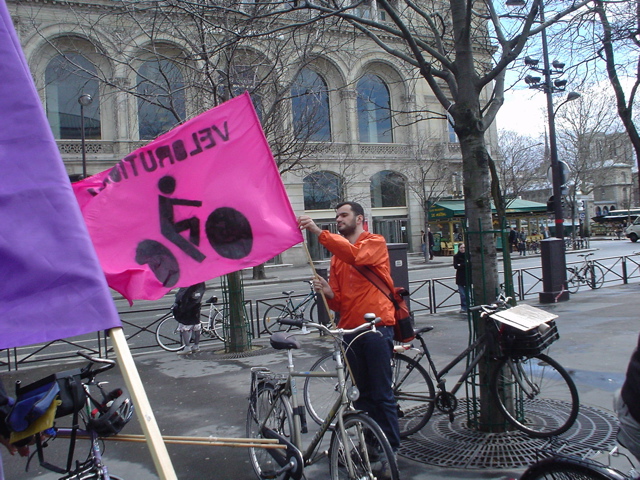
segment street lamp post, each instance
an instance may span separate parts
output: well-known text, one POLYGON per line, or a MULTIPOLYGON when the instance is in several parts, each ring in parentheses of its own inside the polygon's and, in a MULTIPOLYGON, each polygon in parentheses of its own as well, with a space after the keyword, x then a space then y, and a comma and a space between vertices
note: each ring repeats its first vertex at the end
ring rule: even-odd
POLYGON ((81 136, 81 143, 82 165, 82 171, 83 179, 87 177, 86 157, 85 136, 84 107, 88 106, 92 104, 93 100, 92 96, 88 94, 83 94, 78 98, 78 102, 80 105, 80 114, 81 136))
MULTIPOLYGON (((555 226, 555 239, 544 239, 541 244, 541 261, 543 277, 543 290, 540 294, 540 302, 545 303, 552 303, 569 299, 569 294, 566 290, 566 262, 564 242, 564 216, 562 206, 562 177, 561 164, 558 157, 555 117, 556 111, 553 105, 553 94, 565 91, 567 81, 559 79, 553 80, 553 76, 561 75, 564 71, 564 63, 557 61, 549 62, 549 56, 546 29, 542 29, 541 34, 543 61, 543 68, 536 67, 539 61, 529 57, 525 57, 525 65, 537 72, 543 74, 543 79, 529 75, 525 77, 525 82, 532 88, 540 90, 546 94, 549 135, 550 163, 552 175, 553 203, 555 226)), ((544 2, 540 0, 533 0, 538 3, 540 23, 545 23, 544 8, 544 2)), ((524 5, 524 0, 507 0, 507 4, 511 6, 524 5)), ((557 107, 571 100, 577 99, 580 95, 572 91, 564 102, 557 107)))

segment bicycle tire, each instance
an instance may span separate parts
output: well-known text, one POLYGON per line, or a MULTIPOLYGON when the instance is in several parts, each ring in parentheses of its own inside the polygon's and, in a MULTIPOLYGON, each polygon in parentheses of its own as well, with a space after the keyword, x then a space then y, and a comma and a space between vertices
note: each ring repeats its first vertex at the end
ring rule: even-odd
POLYGON ((572 295, 578 292, 580 285, 577 268, 573 267, 567 267, 567 289, 572 295))
POLYGON ((604 283, 604 272, 600 266, 592 263, 589 270, 586 275, 586 281, 588 286, 592 289, 597 289, 601 287, 604 283))
POLYGON ((433 413, 435 404, 435 388, 432 380, 426 370, 416 360, 401 354, 396 354, 393 358, 394 362, 393 371, 393 390, 398 408, 398 420, 401 439, 411 435, 422 429, 431 417, 433 413))
POLYGON ((218 309, 214 307, 213 312, 213 317, 211 321, 211 330, 216 338, 221 341, 225 343, 224 326, 224 318, 222 312, 218 309))
POLYGON ((550 457, 537 462, 528 468, 519 479, 522 480, 625 480, 625 477, 618 472, 601 464, 592 461, 569 457, 550 457))
POLYGON ((543 353, 529 358, 512 358, 510 365, 507 358, 501 358, 492 377, 491 388, 500 410, 508 421, 519 430, 533 437, 542 438, 559 435, 567 431, 574 423, 578 415, 579 405, 578 391, 571 377, 559 363, 543 353), (515 381, 517 375, 521 382, 515 381))
POLYGON ((177 352, 183 348, 180 332, 178 332, 179 324, 170 313, 162 320, 161 320, 156 329, 156 339, 159 346, 163 349, 170 352, 177 352))
MULTIPOLYGON (((290 440, 293 429, 293 413, 288 399, 279 393, 276 387, 268 383, 264 383, 257 386, 255 398, 252 398, 247 414, 246 433, 247 438, 264 438, 258 428, 268 414, 265 426, 290 440)), ((259 478, 275 478, 275 472, 281 467, 273 455, 278 455, 278 451, 256 447, 249 447, 250 462, 254 471, 259 478)))
MULTIPOLYGON (((312 420, 320 426, 326 418, 331 408, 340 396, 338 377, 307 377, 304 382, 303 391, 303 396, 306 408, 312 420)), ((309 370, 311 372, 317 372, 332 373, 336 372, 336 363, 333 356, 335 352, 328 352, 322 356, 313 364, 309 370)), ((345 375, 346 389, 351 386, 350 375, 345 367, 345 375)))
POLYGON ((340 429, 334 429, 332 434, 329 451, 330 469, 330 476, 332 480, 351 480, 355 478, 380 478, 376 471, 385 461, 389 466, 390 479, 398 480, 399 476, 395 455, 386 437, 376 422, 366 415, 361 413, 351 413, 343 416, 343 423, 348 444, 346 449, 344 444, 340 429), (345 452, 349 452, 355 468, 355 477, 349 476, 345 452))
POLYGON ((267 309, 263 317, 263 322, 264 330, 269 334, 284 331, 289 331, 292 326, 282 325, 277 321, 282 318, 292 318, 293 314, 285 304, 275 304, 267 309))

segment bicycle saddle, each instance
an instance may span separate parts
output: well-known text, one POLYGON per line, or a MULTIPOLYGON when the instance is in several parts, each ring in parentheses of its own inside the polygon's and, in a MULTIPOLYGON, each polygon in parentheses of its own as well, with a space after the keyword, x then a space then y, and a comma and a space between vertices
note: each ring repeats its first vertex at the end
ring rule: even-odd
POLYGON ((277 332, 272 334, 270 338, 270 343, 273 348, 277 350, 293 349, 297 349, 301 348, 301 345, 294 335, 286 332, 277 332))

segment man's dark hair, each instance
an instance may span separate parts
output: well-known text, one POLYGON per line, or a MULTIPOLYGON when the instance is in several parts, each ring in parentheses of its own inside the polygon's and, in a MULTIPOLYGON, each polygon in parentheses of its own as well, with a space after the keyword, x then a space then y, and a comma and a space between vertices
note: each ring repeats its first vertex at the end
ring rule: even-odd
POLYGON ((365 216, 364 210, 362 206, 358 203, 354 202, 343 202, 338 204, 335 208, 336 210, 342 207, 342 206, 349 205, 351 209, 357 217, 358 214, 359 215, 365 216))

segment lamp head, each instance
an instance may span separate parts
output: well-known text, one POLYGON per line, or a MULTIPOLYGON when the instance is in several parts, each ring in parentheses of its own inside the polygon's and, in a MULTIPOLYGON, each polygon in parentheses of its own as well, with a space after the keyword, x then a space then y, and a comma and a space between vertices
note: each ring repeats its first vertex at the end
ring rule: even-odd
POLYGON ((553 68, 557 70, 563 70, 566 64, 557 60, 554 60, 552 63, 553 68))
POLYGON ((569 92, 567 96, 567 101, 572 101, 577 99, 581 96, 580 93, 573 91, 571 92, 569 92))
POLYGON ((526 66, 533 67, 537 66, 539 62, 539 60, 528 56, 526 56, 524 60, 526 66))
POLYGON ((568 80, 562 79, 556 79, 558 80, 554 80, 554 86, 559 89, 563 89, 566 87, 567 81, 568 80))
POLYGON ((521 7, 526 5, 526 2, 523 0, 506 0, 505 5, 508 7, 521 7))
POLYGON ((88 94, 83 94, 78 98, 78 102, 84 107, 91 105, 93 101, 93 100, 92 96, 88 94))
POLYGON ((527 75, 524 80, 529 85, 535 85, 540 83, 541 77, 536 77, 529 75, 527 75))

